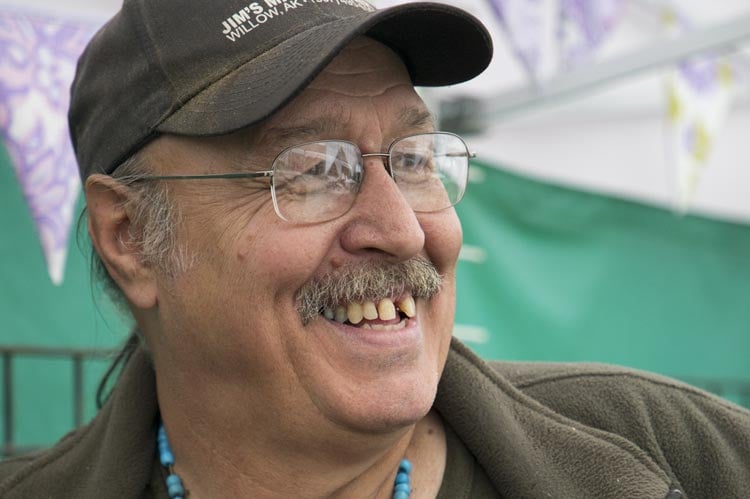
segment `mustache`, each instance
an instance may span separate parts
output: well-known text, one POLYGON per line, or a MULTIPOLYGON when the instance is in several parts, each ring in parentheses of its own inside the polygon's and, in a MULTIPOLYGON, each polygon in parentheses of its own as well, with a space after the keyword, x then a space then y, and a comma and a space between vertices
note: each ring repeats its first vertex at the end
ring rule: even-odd
POLYGON ((343 267, 321 277, 309 281, 300 288, 295 299, 295 305, 304 325, 308 324, 326 309, 335 309, 338 305, 390 297, 398 298, 408 291, 415 298, 430 299, 438 293, 442 285, 443 277, 429 260, 421 256, 417 256, 403 262, 391 263, 380 261, 371 261, 343 267))

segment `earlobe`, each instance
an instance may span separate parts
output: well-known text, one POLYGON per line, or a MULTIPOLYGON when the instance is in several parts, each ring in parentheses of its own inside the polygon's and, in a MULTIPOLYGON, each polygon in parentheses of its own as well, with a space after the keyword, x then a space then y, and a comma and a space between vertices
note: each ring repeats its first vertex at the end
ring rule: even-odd
POLYGON ((157 302, 155 275, 152 268, 142 259, 140 243, 133 237, 134 233, 127 207, 128 189, 110 176, 95 174, 88 177, 85 184, 88 218, 88 231, 95 249, 112 277, 132 305, 144 309, 154 307, 157 302))

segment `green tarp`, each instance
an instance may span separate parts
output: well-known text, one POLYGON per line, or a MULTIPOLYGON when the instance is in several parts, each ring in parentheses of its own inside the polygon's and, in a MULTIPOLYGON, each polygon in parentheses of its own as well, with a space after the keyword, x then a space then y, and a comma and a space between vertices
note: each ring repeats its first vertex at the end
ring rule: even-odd
POLYGON ((473 167, 474 182, 458 208, 464 227, 464 255, 459 270, 457 322, 465 327, 469 337, 485 341, 470 343, 486 357, 512 359, 599 361, 622 364, 689 379, 750 381, 750 226, 721 222, 693 216, 682 217, 665 210, 531 180, 478 164, 473 167))

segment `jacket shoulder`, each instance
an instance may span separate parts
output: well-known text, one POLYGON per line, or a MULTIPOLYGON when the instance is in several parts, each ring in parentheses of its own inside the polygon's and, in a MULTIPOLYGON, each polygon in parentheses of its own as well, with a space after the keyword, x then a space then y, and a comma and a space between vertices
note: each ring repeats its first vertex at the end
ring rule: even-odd
MULTIPOLYGON (((507 362, 491 361, 487 363, 499 374, 521 391, 543 403, 548 402, 556 406, 569 399, 578 400, 594 396, 601 402, 603 396, 609 398, 616 395, 632 402, 651 396, 650 402, 658 404, 685 403, 690 401, 692 405, 738 414, 742 417, 750 416, 750 412, 726 400, 698 388, 672 378, 645 371, 610 364, 574 362, 507 362)), ((594 408, 586 407, 588 413, 594 408)))
POLYGON ((665 470, 671 470, 685 488, 697 497, 708 497, 729 484, 750 486, 750 411, 700 389, 670 378, 638 370, 604 364, 576 363, 489 362, 491 367, 520 391, 559 414, 583 424, 625 437, 645 451, 665 470), (708 464, 705 456, 711 456, 714 464, 708 464))
POLYGON ((0 460, 0 497, 6 497, 3 495, 15 485, 19 481, 27 480, 38 468, 42 467, 47 463, 58 459, 65 451, 69 445, 69 441, 74 440, 76 435, 82 430, 79 428, 70 432, 61 438, 54 446, 2 460, 0 460))
POLYGON ((6 459, 0 461, 0 484, 4 483, 4 482, 34 461, 37 455, 35 453, 6 459))

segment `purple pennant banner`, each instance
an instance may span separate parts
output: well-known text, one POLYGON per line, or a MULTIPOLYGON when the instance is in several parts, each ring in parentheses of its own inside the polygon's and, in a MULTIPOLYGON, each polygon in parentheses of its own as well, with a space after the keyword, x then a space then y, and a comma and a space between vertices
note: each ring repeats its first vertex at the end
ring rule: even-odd
MULTIPOLYGON (((737 84, 735 70, 726 59, 710 54, 703 54, 680 62, 665 76, 667 126, 665 130, 667 157, 675 176, 675 206, 681 212, 687 212, 698 189, 703 172, 710 163, 731 106, 737 84)), ((667 14, 660 13, 666 32, 674 38, 693 29, 693 24, 674 2, 667 14)))
POLYGON ((718 59, 712 56, 703 56, 680 62, 678 68, 681 76, 689 85, 692 90, 701 95, 709 94, 717 89, 720 83, 720 65, 718 59))
POLYGON ((555 13, 558 0, 488 0, 491 8, 503 28, 512 49, 528 76, 534 81, 556 70, 557 58, 554 52, 554 35, 556 19, 555 13))
POLYGON ((560 0, 560 21, 559 34, 562 51, 561 58, 563 65, 567 67, 579 65, 590 61, 593 55, 620 21, 624 12, 625 0, 560 0))
POLYGON ((19 183, 37 229, 51 280, 58 285, 62 283, 74 208, 80 187, 76 162, 69 139, 66 118, 69 101, 69 88, 74 74, 76 60, 95 30, 92 26, 11 11, 0 10, 0 135, 8 152, 19 183))

